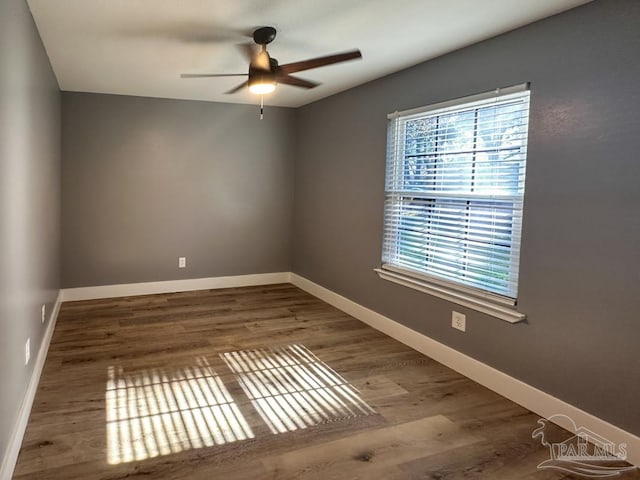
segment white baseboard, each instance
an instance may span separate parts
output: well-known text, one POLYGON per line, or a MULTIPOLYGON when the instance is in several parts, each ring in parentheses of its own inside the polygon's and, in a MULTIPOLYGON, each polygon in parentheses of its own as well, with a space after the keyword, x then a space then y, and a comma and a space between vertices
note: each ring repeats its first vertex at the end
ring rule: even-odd
MULTIPOLYGON (((410 347, 541 416, 547 418, 560 414, 565 415, 574 420, 577 426, 582 426, 617 444, 627 443, 628 462, 640 467, 640 437, 624 430, 557 398, 430 338, 296 274, 291 273, 291 283, 322 300, 410 347)), ((572 429, 571 425, 562 423, 562 417, 554 417, 563 428, 572 429)), ((533 430, 538 425, 531 425, 533 430)))
POLYGON ((40 346, 31 377, 22 404, 18 413, 16 422, 0 467, 0 480, 10 480, 13 474, 28 422, 31 410, 47 355, 57 320, 62 300, 62 295, 60 291, 57 298, 48 320, 48 324, 40 346))
POLYGON ((156 294, 213 289, 275 284, 280 283, 290 283, 290 272, 278 272, 274 273, 268 273, 232 276, 228 276, 192 279, 124 284, 99 286, 62 289, 62 301, 69 301, 88 300, 129 296, 156 294))

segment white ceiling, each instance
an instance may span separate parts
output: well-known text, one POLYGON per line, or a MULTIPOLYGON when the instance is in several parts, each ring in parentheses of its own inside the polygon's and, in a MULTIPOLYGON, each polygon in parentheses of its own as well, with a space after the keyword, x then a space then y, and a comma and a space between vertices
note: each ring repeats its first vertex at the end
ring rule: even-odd
POLYGON ((363 59, 303 72, 297 75, 323 84, 310 91, 282 85, 265 99, 266 104, 294 107, 300 106, 454 50, 585 3, 589 0, 196 0, 27 0, 62 90, 241 103, 256 103, 256 97, 245 90, 235 95, 224 95, 225 91, 242 82, 243 78, 180 79, 180 73, 246 73, 248 65, 234 44, 252 41, 248 36, 256 26, 271 25, 278 29, 278 37, 269 47, 270 54, 282 64, 357 48, 362 51, 363 59))

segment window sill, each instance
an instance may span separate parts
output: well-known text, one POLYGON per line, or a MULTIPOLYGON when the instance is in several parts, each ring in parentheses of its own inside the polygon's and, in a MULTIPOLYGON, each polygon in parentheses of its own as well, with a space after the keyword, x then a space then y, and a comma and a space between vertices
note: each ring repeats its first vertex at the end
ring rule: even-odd
POLYGON ((445 287, 380 268, 373 269, 382 279, 429 294, 495 317, 510 323, 517 323, 526 319, 526 315, 513 309, 502 306, 490 301, 483 299, 445 287))

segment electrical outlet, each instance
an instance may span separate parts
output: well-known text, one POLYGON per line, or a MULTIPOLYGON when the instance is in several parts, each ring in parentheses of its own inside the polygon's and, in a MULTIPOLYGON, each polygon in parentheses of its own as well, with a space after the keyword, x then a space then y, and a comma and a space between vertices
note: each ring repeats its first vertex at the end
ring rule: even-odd
POLYGON ((25 365, 28 365, 30 360, 30 338, 28 338, 25 345, 25 365))
POLYGON ((466 330, 466 317, 464 314, 454 311, 452 311, 452 321, 451 323, 452 327, 463 332, 467 331, 466 330))
POLYGON ((178 264, 179 268, 186 268, 186 257, 179 257, 179 261, 178 264))
POLYGON ((46 312, 46 306, 43 304, 41 308, 41 322, 43 323, 45 322, 46 312))

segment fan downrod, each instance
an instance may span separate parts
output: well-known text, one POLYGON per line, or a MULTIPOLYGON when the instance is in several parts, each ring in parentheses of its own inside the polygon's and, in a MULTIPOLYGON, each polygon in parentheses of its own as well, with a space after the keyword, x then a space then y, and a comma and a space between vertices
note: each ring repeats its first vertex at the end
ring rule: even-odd
POLYGON ((276 29, 272 27, 267 26, 256 29, 253 33, 253 38, 255 43, 259 45, 266 45, 270 43, 275 39, 276 35, 276 29))

